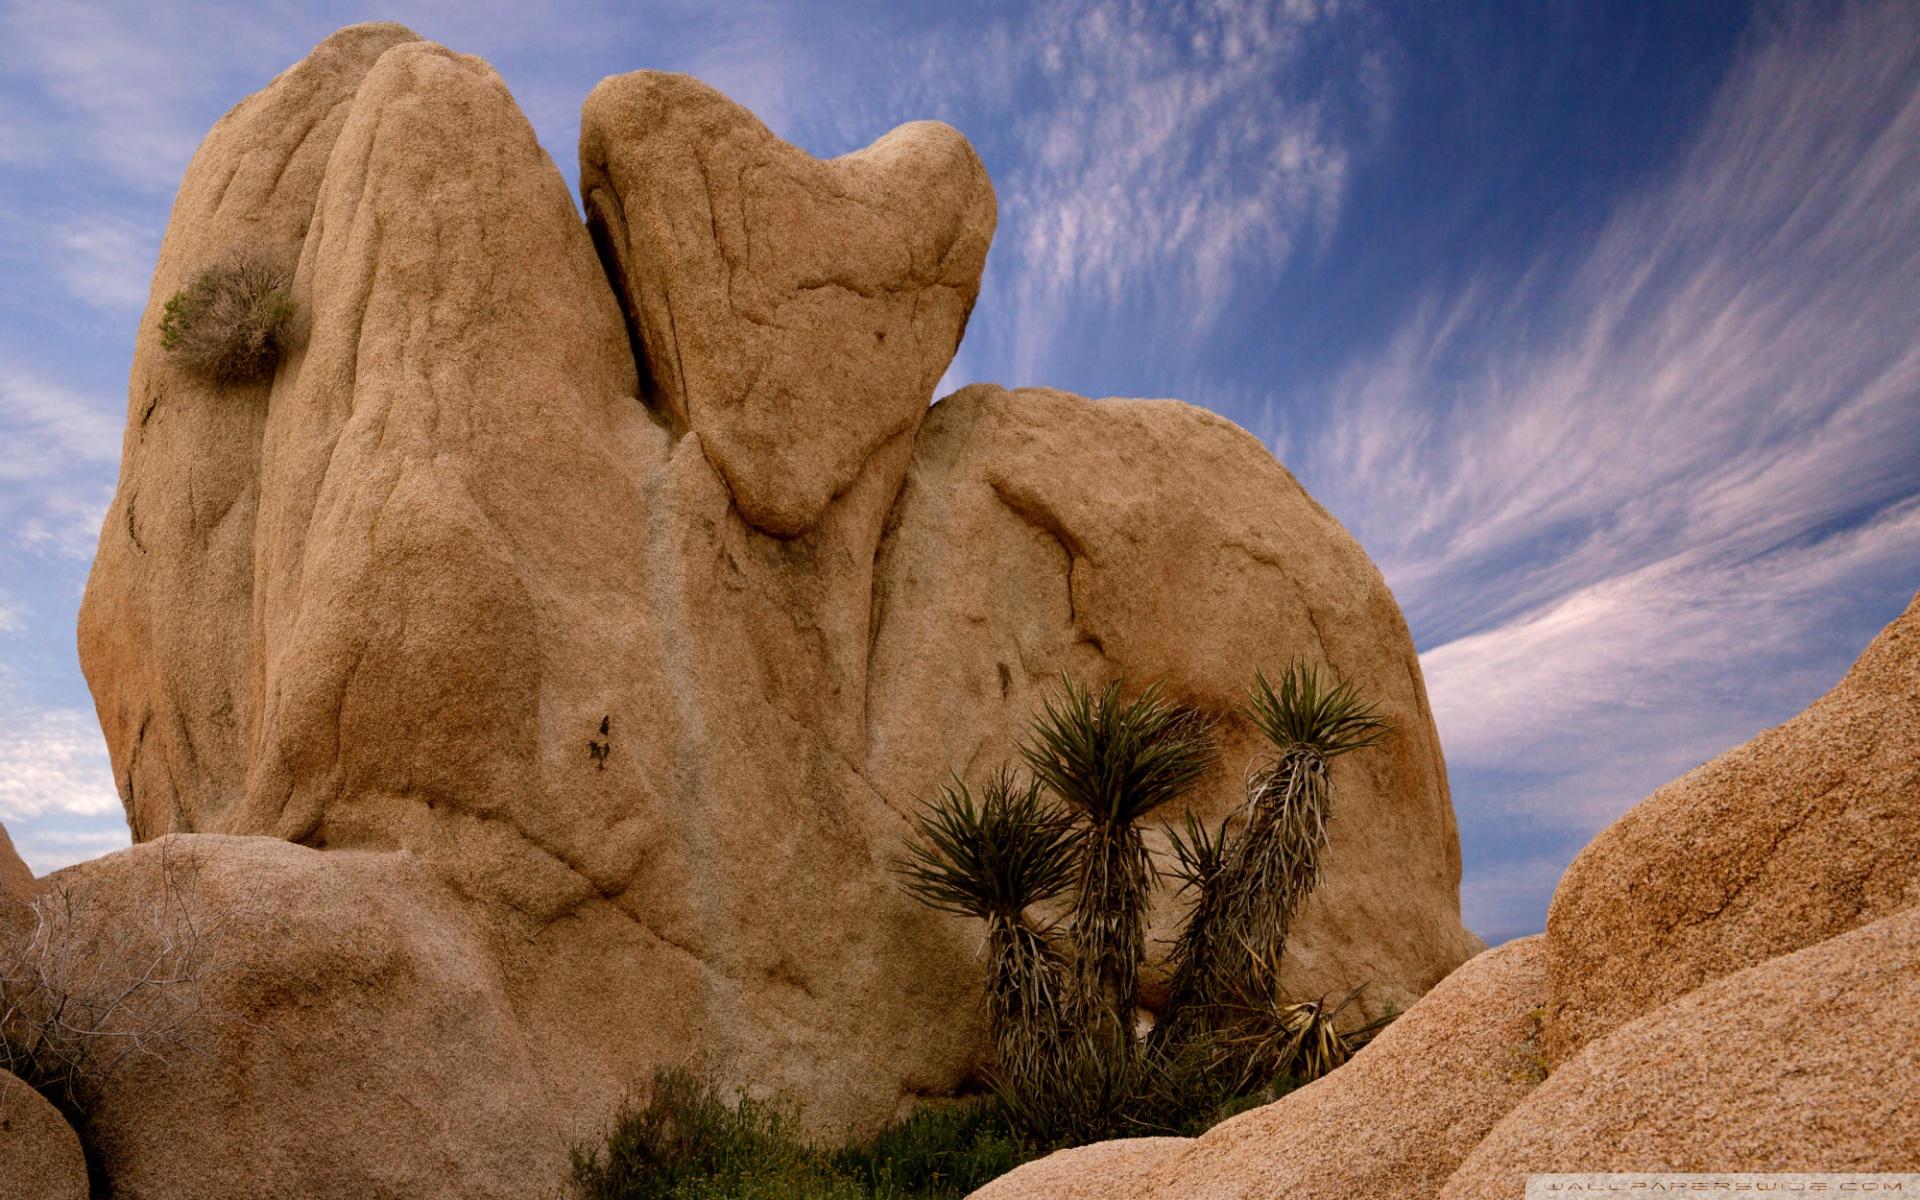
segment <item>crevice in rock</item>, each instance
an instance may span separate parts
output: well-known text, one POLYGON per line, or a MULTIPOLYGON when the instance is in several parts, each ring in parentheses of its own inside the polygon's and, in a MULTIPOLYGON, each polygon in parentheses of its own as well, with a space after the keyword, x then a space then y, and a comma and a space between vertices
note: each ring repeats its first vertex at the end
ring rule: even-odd
POLYGON ((1097 650, 1101 648, 1099 638, 1080 629, 1078 608, 1074 593, 1074 576, 1077 562, 1085 557, 1078 543, 1055 514, 1041 506, 1034 498, 1018 494, 1002 479, 990 475, 988 483, 997 499, 1026 524, 1048 535, 1057 543, 1065 558, 1065 583, 1069 625, 1080 635, 1079 639, 1093 643, 1097 650))
POLYGON ((592 188, 584 199, 587 212, 586 226, 604 277, 610 286, 627 333, 629 348, 635 367, 640 401, 658 421, 666 410, 664 388, 655 370, 642 335, 640 318, 631 305, 631 280, 622 249, 625 229, 624 213, 617 198, 601 188, 592 188))

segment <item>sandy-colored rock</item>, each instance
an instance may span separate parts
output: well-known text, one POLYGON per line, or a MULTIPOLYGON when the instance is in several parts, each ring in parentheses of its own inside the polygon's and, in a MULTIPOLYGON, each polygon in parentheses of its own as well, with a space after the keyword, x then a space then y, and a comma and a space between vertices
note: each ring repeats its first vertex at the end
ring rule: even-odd
POLYGON ((967 139, 937 121, 905 124, 866 148, 823 163, 777 138, 746 110, 690 76, 643 71, 607 78, 587 97, 581 124, 581 191, 591 226, 637 332, 650 396, 679 430, 693 430, 726 481, 738 511, 754 528, 785 537, 808 531, 885 444, 912 434, 959 342, 973 305, 996 219, 995 193, 967 139))
POLYGON ((1441 1193, 1444 1200, 1520 1200, 1526 1173, 1557 1171, 1920 1171, 1920 1106, 1912 1103, 1913 1082, 1920 1077, 1920 908, 1908 910, 1710 983, 1589 1043, 1499 1123, 1466 1160, 1441 1193))
POLYGON ((0 825, 0 935, 16 927, 27 918, 29 907, 40 889, 33 874, 18 854, 4 825, 0 825))
POLYGON ((87 1200, 89 1189, 86 1161, 74 1130, 53 1105, 9 1072, 0 1069, 0 1200, 87 1200))
POLYGON ((1015 1169, 972 1193, 967 1200, 1118 1200, 1141 1195, 1158 1169, 1190 1144, 1190 1139, 1175 1137, 1145 1137, 1101 1142, 1060 1151, 1015 1169))
POLYGON ((1714 980, 1920 902, 1916 847, 1920 847, 1920 597, 1867 648, 1839 685, 1801 714, 1656 791, 1592 841, 1570 867, 1555 893, 1548 919, 1550 1001, 1547 1025, 1549 1054, 1557 1063, 1620 1024, 1714 980))
POLYGON ((56 872, 49 881, 70 891, 76 954, 94 966, 82 986, 130 992, 131 1002, 111 1025, 116 1030, 150 1029, 163 1020, 181 1035, 106 1077, 89 1112, 91 1133, 116 1196, 246 1200, 275 1196, 344 1200, 375 1196, 516 1200, 550 1193, 564 1158, 564 1139, 499 970, 465 904, 408 854, 323 853, 275 839, 182 834, 56 872), (172 983, 123 988, 156 960, 172 983))
MULTIPOLYGON (((519 1169, 557 1179, 565 1139, 590 1136, 656 1065, 703 1064, 730 1083, 793 1093, 823 1130, 870 1122, 974 1080, 983 1062, 977 929, 913 904, 890 871, 913 807, 954 770, 998 764, 1057 672, 1167 682, 1179 698, 1223 714, 1240 703, 1253 665, 1323 658, 1381 700, 1398 731, 1381 751, 1343 759, 1330 875, 1289 952, 1288 985, 1315 992, 1372 980, 1371 1003, 1408 1003, 1475 948, 1457 920, 1458 850, 1440 755, 1404 621, 1366 556, 1249 434, 1187 406, 973 389, 926 408, 971 304, 992 219, 992 196, 970 150, 944 127, 911 126, 848 158, 815 165, 691 81, 644 77, 595 93, 587 161, 604 256, 498 76, 481 61, 395 34, 314 136, 329 143, 311 191, 282 187, 262 225, 302 229, 294 289, 303 335, 266 393, 169 392, 174 409, 242 403, 256 409, 244 554, 192 560, 206 579, 189 588, 130 559, 123 519, 139 497, 188 489, 195 447, 129 456, 90 588, 82 649, 136 834, 269 835, 295 860, 242 855, 214 906, 244 904, 246 870, 314 894, 273 914, 280 950, 230 942, 250 977, 300 976, 299 946, 330 943, 333 859, 382 906, 371 952, 397 964, 444 942, 471 960, 457 990, 480 1023, 417 1035, 502 1042, 525 1057, 500 1075, 541 1108, 519 1169), (183 641, 123 639, 110 627, 136 608, 137 623, 238 619, 247 639, 212 656, 183 641), (630 291, 669 281, 680 340, 663 342, 642 294, 628 323, 603 257, 630 291), (688 229, 685 192, 706 154, 740 175, 688 229), (671 271, 618 257, 662 233, 645 213, 671 219, 671 271), (722 356, 730 321, 779 320, 737 340, 753 372, 722 356), (668 348, 688 365, 670 387, 658 376, 668 348), (205 705, 171 705, 181 679, 205 705), (864 328, 858 355, 835 339, 864 328), (156 730, 179 731, 157 759, 156 730)), ((294 1058, 234 1127, 271 1142, 273 1121, 300 1125, 286 1151, 325 1196, 382 1181, 413 1117, 392 1114, 392 1136, 300 1089, 347 1088, 344 1074, 294 1058)), ((204 1066, 116 1086, 120 1155, 148 1180, 183 1168, 185 1113, 227 1111, 252 1043, 237 1041, 204 1066), (170 1114, 143 1118, 165 1085, 170 1114)), ((390 966, 347 1001, 346 1024, 373 1022, 426 970, 390 966)), ((1229 762, 1201 799, 1211 813, 1234 801, 1251 731, 1228 725, 1229 762)), ((247 104, 271 112, 312 73, 296 67, 247 104)), ((119 857, 62 874, 116 886, 119 857)), ((193 171, 222 175, 219 141, 193 171)), ((435 1134, 447 1155, 470 1126, 435 1134)), ((186 245, 220 232, 170 231, 186 245)), ((190 205, 175 225, 211 221, 190 205)))
MULTIPOLYGON (((1408 1006, 1448 971, 1482 948, 1458 923, 1458 844, 1440 748, 1405 622, 1379 574, 1356 543, 1249 434, 1212 413, 1172 401, 1090 400, 1055 391, 975 386, 940 401, 922 429, 877 567, 868 709, 870 778, 902 803, 921 796, 950 769, 972 777, 1009 759, 1043 693, 1066 671, 1083 680, 1164 681, 1170 696, 1221 718, 1223 765, 1196 793, 1195 806, 1212 818, 1240 802, 1242 767, 1265 746, 1239 715, 1256 666, 1274 674, 1294 658, 1330 665, 1378 703, 1395 731, 1380 749, 1335 760, 1336 805, 1326 879, 1307 906, 1283 964, 1283 983, 1297 995, 1319 995, 1369 982, 1365 1007, 1408 1006)), ((1163 904, 1155 937, 1170 937, 1175 907, 1163 904)), ((1165 978, 1156 967, 1146 981, 1151 993, 1165 978)))
POLYGON ((268 385, 219 386, 178 369, 160 345, 159 325, 165 301, 202 271, 243 250, 288 267, 299 257, 329 155, 360 80, 384 50, 415 37, 398 24, 369 24, 345 28, 219 120, 195 154, 178 192, 135 341, 120 485, 107 515, 79 621, 80 657, 91 673, 110 665, 115 686, 95 696, 121 796, 135 839, 203 825, 241 795, 253 725, 249 687, 260 442, 266 421, 268 385))

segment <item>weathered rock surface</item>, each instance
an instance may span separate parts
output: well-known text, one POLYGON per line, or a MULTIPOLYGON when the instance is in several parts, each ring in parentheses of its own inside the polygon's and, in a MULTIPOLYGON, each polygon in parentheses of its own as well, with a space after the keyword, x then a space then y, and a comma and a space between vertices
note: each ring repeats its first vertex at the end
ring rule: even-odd
POLYGON ((1549 1055, 1558 1062, 1619 1025, 1715 979, 1920 903, 1915 847, 1920 847, 1920 597, 1868 647, 1842 681, 1802 714, 1656 791, 1590 843, 1567 871, 1554 896, 1547 927, 1552 995, 1548 1016, 1549 1055))
POLYGON ((9 1072, 0 1069, 0 1200, 87 1200, 89 1185, 86 1163, 75 1132, 54 1106, 9 1072))
POLYGON ((1145 1195, 1157 1170, 1191 1144, 1191 1139, 1174 1137, 1145 1137, 1101 1142, 1063 1150, 1015 1169, 972 1193, 967 1200, 1116 1200, 1145 1195))
POLYGON ((1920 1171, 1920 1107, 1911 1103, 1914 1080, 1920 1077, 1920 909, 1910 909, 1818 944, 1720 978, 1589 1043, 1507 1116, 1469 1156, 1441 1194, 1447 1200, 1520 1200, 1528 1172, 1611 1170, 1738 1171, 1920 1171))
MULTIPOLYGON (((339 1068, 220 1034, 208 1062, 149 1068, 115 1093, 114 1160, 143 1181, 184 1169, 190 1124, 247 1098, 232 1143, 284 1136, 286 1160, 317 1173, 309 1195, 379 1187, 418 1197, 535 1194, 484 1190, 482 1164, 523 1155, 526 1175, 556 1179, 566 1139, 592 1135, 623 1093, 665 1063, 711 1066, 726 1081, 788 1091, 830 1130, 974 1078, 983 1055, 976 930, 910 902, 889 867, 909 814, 952 769, 978 773, 1009 754, 1041 690, 1065 669, 1093 682, 1163 678, 1178 698, 1223 715, 1240 703, 1254 665, 1323 659, 1381 700, 1397 732, 1386 746, 1338 765, 1341 813, 1328 876, 1289 951, 1288 986, 1313 993, 1373 980, 1372 1003, 1409 1002, 1476 947, 1458 924, 1458 848, 1437 742, 1405 623, 1365 554, 1252 437, 1203 412, 1170 402, 1092 402, 1058 393, 974 389, 926 404, 964 326, 993 222, 992 192, 966 143, 945 127, 918 125, 819 165, 771 139, 747 114, 688 79, 645 75, 602 84, 583 123, 584 189, 603 252, 498 77, 477 60, 378 26, 339 33, 220 127, 325 109, 259 201, 261 229, 297 230, 300 340, 268 389, 235 390, 171 383, 149 419, 145 391, 169 369, 144 349, 130 417, 128 458, 83 612, 82 651, 137 840, 182 834, 231 860, 213 911, 240 906, 229 947, 253 987, 305 979, 336 1030, 413 1009, 416 987, 445 986, 467 1015, 391 1020, 448 1061, 429 1086, 458 1090, 473 1054, 507 1053, 472 1120, 512 1124, 491 1138, 464 1123, 419 1136, 444 1159, 479 1138, 472 1165, 434 1182, 381 1174, 421 1113, 361 1121, 350 1098, 406 1090, 347 1051, 339 1068), (333 890, 363 889, 368 960, 341 968, 362 983, 343 994, 301 956, 334 944, 333 890), (206 467, 236 481, 232 508, 204 508, 192 420, 241 422, 210 445, 206 467), (147 541, 148 504, 176 504, 166 541, 147 541), (306 900, 282 906, 248 891, 281 888, 306 900), (160 443, 150 424, 176 410, 181 424, 160 443), (152 567, 154 556, 188 554, 193 569, 152 567)), ((224 225, 222 200, 178 208, 145 326, 206 254, 251 226, 224 225)), ((252 177, 244 149, 270 131, 210 138, 188 180, 252 177)), ((1215 813, 1236 799, 1250 731, 1224 726, 1230 770, 1207 782, 1199 803, 1215 813)), ((149 848, 73 868, 62 877, 113 889, 149 848)), ((242 989, 232 1003, 296 1019, 242 989)))
POLYGON ((40 889, 31 871, 19 856, 4 825, 0 825, 0 934, 15 927, 27 918, 28 909, 40 889))
POLYGON ((697 432, 748 525, 785 538, 808 531, 886 443, 912 434, 958 344, 976 296, 996 217, 995 195, 967 139, 936 121, 903 125, 863 150, 824 163, 775 137, 746 110, 689 76, 643 71, 606 79, 587 97, 581 124, 581 191, 591 225, 637 332, 650 393, 677 429, 697 432))
POLYGON ((1268 1197, 1324 1200, 1376 1194, 1403 1200, 1434 1196, 1479 1140, 1544 1077, 1539 1020, 1545 997, 1544 945, 1536 935, 1484 952, 1447 977, 1341 1069, 1269 1105, 1229 1120, 1188 1142, 1170 1138, 1151 1160, 1123 1150, 1130 1142, 1100 1143, 1114 1149, 1112 1158, 1086 1155, 1093 1147, 1051 1155, 976 1192, 975 1200, 999 1196, 1051 1200, 1080 1196, 1135 1196, 1157 1200, 1255 1200, 1268 1197))
POLYGON ((120 484, 106 518, 79 623, 81 658, 91 671, 111 670, 114 686, 94 695, 134 838, 200 826, 243 793, 254 714, 251 688, 254 561, 267 384, 225 389, 178 370, 160 346, 159 321, 163 303, 199 273, 242 249, 289 266, 300 256, 328 158, 361 79, 385 50, 415 37, 400 25, 380 24, 345 28, 219 121, 196 152, 177 195, 134 348, 120 484))
POLYGON ((526 1197, 550 1193, 565 1142, 501 971, 468 907, 407 853, 318 852, 276 839, 186 835, 151 841, 50 877, 71 889, 75 956, 96 963, 116 992, 150 961, 162 962, 168 982, 138 988, 112 1027, 129 1031, 174 1022, 184 1043, 129 1062, 111 1076, 88 1120, 116 1195, 232 1200, 277 1196, 346 1200, 371 1196, 526 1197))

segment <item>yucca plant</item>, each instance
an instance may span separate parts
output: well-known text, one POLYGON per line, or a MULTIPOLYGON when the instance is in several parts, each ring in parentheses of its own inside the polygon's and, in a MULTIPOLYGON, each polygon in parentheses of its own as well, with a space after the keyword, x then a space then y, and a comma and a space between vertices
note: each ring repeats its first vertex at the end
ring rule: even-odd
POLYGON ((1129 1034, 1119 1042, 1129 1048, 1139 973, 1146 952, 1145 925, 1155 870, 1136 823, 1191 789, 1212 768, 1218 757, 1209 728, 1194 712, 1165 700, 1157 683, 1123 704, 1118 680, 1097 696, 1063 675, 1062 696, 1045 698, 1021 752, 1034 775, 1085 824, 1073 894, 1072 937, 1076 1012, 1083 1022, 1104 1021, 1129 1034))
POLYGON ((1198 1013, 1195 998, 1211 991, 1204 981, 1219 959, 1215 940, 1226 931, 1220 912, 1226 893, 1217 885, 1231 849, 1230 818, 1210 828, 1190 810, 1184 816, 1184 830, 1168 825, 1163 828, 1173 854, 1172 874, 1179 882, 1181 891, 1191 891, 1195 898, 1174 942, 1170 957, 1171 981, 1161 1020, 1154 1027, 1152 1041, 1163 1047, 1181 1040, 1198 1013))
POLYGON ((1232 1069, 1230 1088, 1236 1092, 1262 1086, 1285 1076, 1310 1083, 1347 1062, 1385 1021, 1376 1022, 1349 1033, 1339 1030, 1338 1019, 1365 987, 1356 987, 1335 1003, 1326 998, 1292 1003, 1277 1003, 1262 1009, 1240 1009, 1219 1040, 1232 1069))
POLYGON ((1361 698, 1349 681, 1328 682, 1316 668, 1296 663, 1283 671, 1277 688, 1258 670, 1246 714, 1273 747, 1274 755, 1249 769, 1244 824, 1213 880, 1220 893, 1214 916, 1221 927, 1209 933, 1210 966, 1194 978, 1192 999, 1204 1004, 1236 1003, 1266 1008, 1277 1000, 1277 974, 1291 922, 1320 880, 1334 798, 1329 763, 1338 756, 1378 744, 1389 725, 1371 702, 1361 698))
POLYGON ((988 781, 978 802, 957 775, 914 821, 917 838, 896 865, 907 889, 929 907, 985 921, 988 974, 984 1003, 1003 1090, 1026 1091, 1055 1067, 1068 1026, 1066 963, 1045 929, 1027 916, 1028 908, 1064 893, 1076 878, 1079 832, 1070 816, 1047 802, 1038 781, 1021 784, 1004 768, 988 781))

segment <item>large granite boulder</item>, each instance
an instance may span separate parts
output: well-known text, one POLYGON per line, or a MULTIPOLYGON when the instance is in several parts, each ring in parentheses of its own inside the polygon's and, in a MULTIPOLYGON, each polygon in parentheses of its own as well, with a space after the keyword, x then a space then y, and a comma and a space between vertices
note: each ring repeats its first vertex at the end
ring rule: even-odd
POLYGON ((903 125, 863 150, 824 163, 778 139, 747 111, 690 76, 643 71, 605 79, 586 99, 581 126, 581 190, 589 221, 634 328, 650 397, 678 431, 697 433, 743 519, 754 528, 787 538, 810 530, 885 445, 911 436, 960 340, 974 301, 996 219, 995 194, 971 145, 953 128, 933 121, 903 125))
MULTIPOLYGON (((1438 738, 1406 625, 1380 574, 1349 535, 1250 434, 1212 413, 1173 401, 1088 400, 1059 391, 973 385, 939 402, 923 425, 876 564, 867 704, 867 776, 899 804, 913 801, 951 768, 971 776, 1007 760, 1042 696, 1066 672, 1084 680, 1163 680, 1173 696, 1218 718, 1223 764, 1194 797, 1203 815, 1216 819, 1240 801, 1242 768, 1266 747, 1239 713, 1256 666, 1272 674, 1293 659, 1327 663, 1380 705, 1394 732, 1379 749, 1334 760, 1337 800, 1325 878, 1300 917, 1281 972, 1293 994, 1314 996, 1367 983, 1366 1010, 1409 1006, 1449 969, 1484 947, 1459 925, 1457 837, 1438 738)), ((1170 939, 1174 906, 1162 905, 1154 940, 1170 939)), ((1165 977, 1156 965, 1144 980, 1150 1004, 1165 977)))
POLYGON ((1554 894, 1547 927, 1551 997, 1547 1025, 1550 1057, 1560 1062, 1621 1024, 1716 979, 1920 903, 1916 850, 1920 845, 1920 596, 1868 646, 1842 681, 1804 712, 1661 788, 1595 838, 1577 857, 1554 894))
POLYGON ((381 24, 345 28, 218 121, 196 153, 181 184, 156 264, 146 313, 136 332, 119 486, 109 509, 81 612, 79 634, 83 662, 110 667, 114 686, 94 693, 134 839, 198 827, 244 792, 253 717, 252 670, 256 529, 268 385, 220 386, 180 369, 163 350, 159 325, 163 304, 200 272, 244 251, 284 267, 296 261, 309 231, 324 169, 362 78, 386 49, 415 37, 399 25, 381 24))
MULTIPOLYGON (((645 73, 602 84, 583 117, 582 168, 591 232, 501 81, 484 63, 383 25, 343 30, 218 125, 188 170, 136 359, 122 477, 82 612, 81 647, 138 847, 62 875, 111 883, 168 833, 181 852, 212 835, 259 835, 282 843, 210 841, 231 884, 207 892, 215 916, 260 889, 367 890, 370 972, 397 982, 338 995, 298 949, 331 943, 329 902, 273 907, 271 929, 246 916, 228 947, 250 978, 301 977, 348 1020, 409 1031, 461 1083, 474 1039, 508 1054, 499 1078, 540 1110, 523 1114, 492 1084, 474 1119, 529 1122, 476 1144, 475 1164, 518 1153, 556 1178, 567 1139, 590 1136, 655 1065, 706 1064, 724 1079, 796 1094, 821 1128, 871 1122, 974 1081, 983 1060, 976 930, 908 901, 889 870, 914 806, 947 776, 998 765, 1057 673, 1167 683, 1174 697, 1222 717, 1228 763, 1195 800, 1212 814, 1234 802, 1254 734, 1232 716, 1256 666, 1324 660, 1380 700, 1396 731, 1379 751, 1344 759, 1329 876, 1289 950, 1288 986, 1314 993, 1371 981, 1370 1003, 1408 1003, 1478 947, 1457 920, 1458 848, 1440 753, 1404 620, 1366 555, 1251 436, 1196 408, 975 387, 928 407, 972 306, 995 214, 990 184, 964 139, 940 125, 909 125, 854 156, 817 164, 694 81, 645 73), (293 257, 297 339, 269 385, 227 388, 182 375, 151 339, 160 304, 197 269, 253 242, 293 257), (419 1025, 405 980, 454 974, 467 1018, 419 1025)), ((308 1060, 298 1041, 231 1127, 268 1141, 272 1121, 301 1122, 285 1144, 320 1196, 399 1184, 380 1172, 414 1117, 390 1112, 378 1129, 332 1103, 347 1070, 308 1060)), ((150 1065, 105 1106, 115 1162, 151 1181, 184 1164, 187 1112, 223 1112, 257 1049, 222 1037, 203 1065, 150 1065), (131 1116, 162 1093, 178 1097, 174 1116, 131 1116)), ((489 1185, 477 1170, 406 1179, 409 1196, 527 1194, 512 1169, 489 1185)), ((460 1123, 423 1139, 440 1156, 473 1131, 460 1123)))

